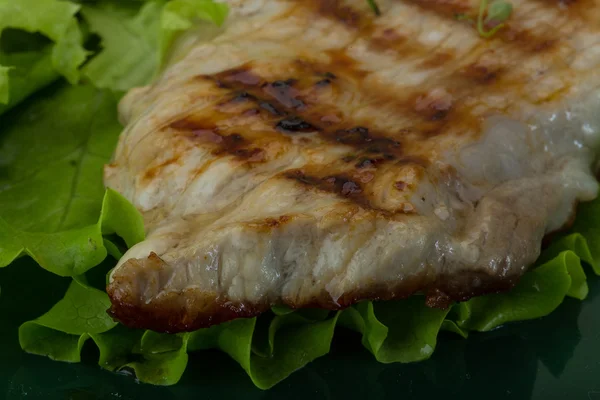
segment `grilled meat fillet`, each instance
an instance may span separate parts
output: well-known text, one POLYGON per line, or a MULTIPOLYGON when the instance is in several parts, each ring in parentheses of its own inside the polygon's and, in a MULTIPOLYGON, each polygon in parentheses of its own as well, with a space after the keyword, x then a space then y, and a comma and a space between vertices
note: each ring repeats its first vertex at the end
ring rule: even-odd
POLYGON ((600 1, 519 0, 507 25, 486 41, 470 21, 455 15, 476 16, 480 0, 380 0, 381 16, 375 16, 364 0, 228 0, 232 14, 223 30, 210 39, 189 37, 180 44, 185 47, 154 85, 133 90, 121 102, 120 111, 125 127, 112 164, 106 167, 105 183, 125 195, 144 215, 148 238, 127 252, 111 275, 108 288, 114 316, 129 326, 171 332, 191 330, 236 318, 256 315, 273 306, 341 308, 363 299, 394 299, 422 292, 430 306, 443 306, 481 294, 509 289, 538 257, 543 236, 567 224, 578 201, 593 200, 599 188, 593 174, 600 127, 600 1))

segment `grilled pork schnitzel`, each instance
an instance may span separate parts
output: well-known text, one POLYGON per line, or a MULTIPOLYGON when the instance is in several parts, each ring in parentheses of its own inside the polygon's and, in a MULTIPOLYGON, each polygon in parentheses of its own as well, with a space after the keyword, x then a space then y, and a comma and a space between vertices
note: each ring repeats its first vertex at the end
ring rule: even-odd
POLYGON ((236 318, 257 315, 275 305, 339 309, 364 299, 395 299, 422 292, 428 305, 441 307, 482 294, 510 289, 538 257, 543 236, 564 226, 572 218, 576 202, 594 199, 598 189, 594 174, 600 124, 600 1, 519 0, 507 25, 489 39, 482 38, 469 18, 456 18, 457 13, 476 18, 479 0, 379 0, 381 15, 377 17, 363 0, 228 0, 232 13, 224 29, 211 39, 193 41, 152 86, 132 90, 119 105, 125 127, 112 164, 106 167, 105 183, 125 195, 144 215, 148 239, 129 250, 111 274, 108 290, 113 305, 110 312, 128 326, 171 332, 192 330, 236 318))

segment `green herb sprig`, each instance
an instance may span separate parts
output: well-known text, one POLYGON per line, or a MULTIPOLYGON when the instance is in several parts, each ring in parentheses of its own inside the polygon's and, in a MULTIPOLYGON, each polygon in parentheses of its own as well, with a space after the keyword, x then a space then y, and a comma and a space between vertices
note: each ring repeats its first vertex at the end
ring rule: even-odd
POLYGON ((488 0, 481 0, 479 10, 477 21, 477 29, 480 35, 485 38, 490 38, 505 25, 504 22, 508 20, 512 13, 513 7, 511 3, 505 0, 494 0, 488 7, 488 0), (489 30, 486 30, 485 26, 492 23, 496 25, 489 30))
POLYGON ((367 0, 368 3, 370 7, 377 16, 381 15, 381 12, 375 0, 367 0))
MULTIPOLYGON (((476 24, 479 35, 485 38, 490 38, 505 25, 504 22, 508 20, 512 14, 513 7, 511 2, 504 0, 494 0, 488 7, 488 0, 481 0, 480 3, 476 24), (495 25, 490 30, 486 30, 486 26, 491 24, 495 25)), ((466 14, 461 13, 455 15, 455 19, 461 21, 468 20, 466 21, 475 22, 474 19, 466 14)))

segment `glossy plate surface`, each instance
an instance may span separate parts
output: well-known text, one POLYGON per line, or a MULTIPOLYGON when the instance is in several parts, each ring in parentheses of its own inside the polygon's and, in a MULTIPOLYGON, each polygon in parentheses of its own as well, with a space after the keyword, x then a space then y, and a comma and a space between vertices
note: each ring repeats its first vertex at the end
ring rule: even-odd
POLYGON ((587 274, 591 293, 583 303, 569 298, 551 315, 543 319, 510 325, 489 333, 472 335, 467 341, 442 331, 436 352, 430 360, 415 364, 380 364, 362 347, 357 336, 342 329, 337 330, 331 353, 302 369, 269 391, 257 390, 239 366, 222 353, 214 351, 195 353, 181 382, 173 387, 156 387, 138 384, 130 377, 102 371, 96 364, 93 347, 84 349, 84 364, 55 363, 47 358, 25 354, 19 349, 17 333, 19 324, 43 313, 62 296, 69 282, 40 270, 33 261, 25 258, 0 271, 0 399, 201 399, 370 399, 386 398, 395 399, 567 399, 600 400, 600 278, 587 274), (47 304, 40 304, 38 299, 47 299, 47 304))

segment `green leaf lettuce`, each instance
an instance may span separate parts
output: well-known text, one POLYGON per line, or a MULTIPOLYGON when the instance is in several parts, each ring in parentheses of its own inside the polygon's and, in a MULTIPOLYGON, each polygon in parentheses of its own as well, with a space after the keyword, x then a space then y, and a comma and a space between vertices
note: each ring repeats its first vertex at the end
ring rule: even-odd
MULTIPOLYGON (((82 36, 77 20, 75 16, 79 9, 79 5, 67 1, 49 0, 0 0, 0 35, 8 28, 23 30, 32 33, 39 33, 52 41, 49 60, 40 54, 35 61, 22 59, 22 54, 12 58, 4 49, 0 49, 0 58, 4 66, 0 70, 0 104, 14 105, 36 89, 48 83, 50 73, 49 68, 63 76, 71 83, 76 83, 79 78, 79 67, 86 59, 87 53, 82 44, 82 36), (39 68, 45 69, 45 73, 40 73, 39 68), (38 64, 43 60, 43 68, 38 64), (29 78, 24 81, 24 76, 29 78)), ((15 53, 22 53, 16 49, 15 53)))
POLYGON ((85 66, 84 73, 95 86, 118 91, 125 91, 133 87, 145 85, 157 75, 168 52, 168 48, 178 33, 193 28, 198 21, 208 21, 221 25, 227 16, 227 5, 205 0, 174 0, 169 2, 155 1, 147 2, 137 11, 135 4, 103 3, 99 5, 84 6, 82 12, 92 31, 98 34, 102 40, 103 50, 85 66))
POLYGON ((47 355, 54 360, 76 362, 80 361, 80 352, 85 341, 90 335, 107 331, 117 325, 105 311, 111 304, 105 292, 87 286, 81 281, 73 280, 66 293, 64 298, 55 305, 45 314, 35 320, 24 323, 19 330, 19 340, 23 349, 34 354, 47 355))
POLYGON ((102 166, 108 162, 121 128, 116 121, 116 101, 111 94, 88 86, 72 86, 58 85, 32 102, 25 104, 9 116, 4 116, 0 152, 0 236, 0 267, 6 266, 22 253, 33 257, 43 268, 62 276, 79 275, 100 263, 107 255, 102 236, 117 233, 131 245, 143 239, 143 225, 140 214, 124 199, 114 191, 105 192, 102 182, 102 166))
MULTIPOLYGON (((404 300, 384 302, 362 302, 343 311, 331 313, 321 310, 306 310, 291 312, 280 307, 257 318, 240 319, 190 333, 173 335, 127 329, 119 325, 103 333, 79 331, 75 334, 65 334, 67 329, 44 336, 45 347, 43 353, 57 359, 67 356, 76 361, 83 342, 91 338, 100 349, 99 365, 110 370, 131 369, 142 382, 168 386, 177 383, 186 369, 189 352, 210 349, 220 349, 237 361, 258 388, 268 389, 311 361, 328 353, 337 325, 360 332, 363 345, 381 362, 415 362, 429 358, 434 352, 440 330, 447 330, 466 337, 469 330, 486 331, 507 323, 544 316, 554 310, 578 283, 572 279, 569 271, 576 270, 578 274, 581 269, 579 258, 571 250, 565 250, 544 264, 526 274, 512 292, 474 298, 467 302, 458 304, 451 310, 427 309, 421 296, 414 296, 404 300)), ((22 341, 23 347, 29 351, 33 350, 22 341)), ((34 331, 31 341, 36 343, 34 331)))
POLYGON ((60 77, 59 73, 53 68, 51 59, 52 55, 50 44, 36 50, 30 50, 8 53, 0 50, 0 115, 22 101, 31 94, 53 82, 60 77))

